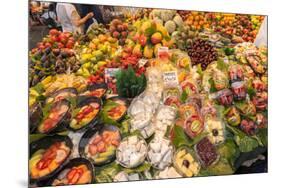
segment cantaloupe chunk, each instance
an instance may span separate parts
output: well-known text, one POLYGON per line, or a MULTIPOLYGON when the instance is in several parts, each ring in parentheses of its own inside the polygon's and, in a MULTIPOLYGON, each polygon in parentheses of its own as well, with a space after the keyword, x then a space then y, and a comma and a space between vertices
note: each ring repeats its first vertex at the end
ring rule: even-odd
POLYGON ((55 161, 54 159, 49 165, 48 168, 50 172, 51 172, 57 169, 58 165, 55 161))
POLYGON ((80 178, 78 182, 76 183, 79 184, 83 184, 90 183, 91 179, 91 172, 88 170, 86 170, 80 178))
POLYGON ((38 171, 39 178, 40 177, 42 177, 48 175, 50 172, 48 168, 45 168, 45 169, 38 171))

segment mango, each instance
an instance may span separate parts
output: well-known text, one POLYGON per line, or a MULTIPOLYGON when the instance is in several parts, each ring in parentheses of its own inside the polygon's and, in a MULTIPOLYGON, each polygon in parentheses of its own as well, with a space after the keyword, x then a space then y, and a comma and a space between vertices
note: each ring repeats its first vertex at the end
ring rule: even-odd
POLYGON ((151 37, 151 40, 152 44, 157 44, 161 42, 163 38, 161 33, 159 32, 154 33, 151 37))
POLYGON ((174 42, 171 38, 170 40, 163 39, 162 42, 163 46, 168 47, 169 47, 169 48, 173 46, 174 42))
POLYGON ((156 30, 160 32, 161 34, 162 32, 162 36, 165 37, 169 36, 168 32, 164 26, 158 23, 156 23, 156 30))
POLYGON ((148 59, 151 59, 153 56, 153 52, 154 52, 152 48, 147 45, 146 45, 144 49, 144 51, 143 56, 148 59))
POLYGON ((150 28, 152 26, 151 21, 147 21, 143 22, 140 29, 143 34, 148 28, 150 28))
POLYGON ((158 48, 163 46, 161 45, 163 44, 159 43, 155 45, 154 48, 154 56, 157 57, 158 53, 158 48))
POLYGON ((132 54, 137 56, 140 57, 142 56, 141 46, 142 45, 138 44, 134 47, 132 54))

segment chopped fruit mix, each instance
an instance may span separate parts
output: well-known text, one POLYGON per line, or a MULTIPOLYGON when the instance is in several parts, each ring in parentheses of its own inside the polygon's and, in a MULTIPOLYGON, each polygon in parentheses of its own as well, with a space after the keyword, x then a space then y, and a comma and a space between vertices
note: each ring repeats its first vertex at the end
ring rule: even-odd
POLYGON ((93 136, 90 140, 89 144, 85 147, 85 153, 88 158, 93 160, 95 162, 93 163, 99 164, 105 162, 110 158, 115 155, 116 148, 119 146, 120 140, 121 139, 120 135, 118 131, 114 131, 106 130, 101 133, 102 134, 97 134, 93 136))
POLYGON ((31 176, 31 178, 36 179, 43 177, 48 175, 57 169, 66 159, 69 156, 70 152, 70 148, 63 142, 57 142, 53 144, 48 148, 46 149, 41 149, 34 153, 29 161, 29 165, 31 176))
POLYGON ((100 110, 100 106, 99 104, 95 102, 91 102, 90 104, 86 105, 79 109, 79 110, 75 117, 71 120, 70 127, 74 129, 79 129, 85 126, 91 122, 97 115, 100 110))
POLYGON ((208 133, 208 137, 212 143, 213 144, 219 144, 223 142, 224 140, 224 131, 223 127, 222 122, 217 120, 213 120, 209 119, 206 123, 206 129, 208 133))
POLYGON ((103 97, 106 91, 106 89, 102 88, 98 88, 90 91, 87 91, 82 94, 84 96, 92 96, 96 97, 101 98, 103 97))
POLYGON ((91 183, 92 177, 91 172, 86 165, 82 164, 82 165, 72 167, 71 169, 67 169, 62 171, 54 181, 53 180, 52 186, 67 185, 74 185, 91 183))
POLYGON ((114 107, 108 111, 108 114, 110 118, 114 120, 118 120, 119 118, 123 116, 123 115, 126 111, 127 110, 126 106, 121 105, 117 105, 119 106, 114 107))
POLYGON ((46 103, 54 103, 60 101, 64 99, 75 97, 76 97, 76 94, 68 91, 63 91, 65 92, 58 93, 57 95, 49 97, 48 99, 47 97, 46 103))
POLYGON ((241 119, 240 115, 238 111, 235 107, 231 107, 227 113, 226 115, 226 119, 228 124, 234 126, 238 126, 240 124, 241 120, 241 119))
POLYGON ((178 97, 174 96, 171 96, 167 98, 166 99, 164 103, 165 105, 172 106, 178 108, 180 105, 180 99, 178 97))
POLYGON ((204 124, 200 117, 196 115, 192 115, 191 117, 186 120, 184 125, 184 129, 186 133, 189 137, 193 138, 200 134, 203 130, 204 128, 204 124))
POLYGON ((183 148, 182 148, 177 151, 175 157, 174 164, 178 172, 184 176, 187 177, 197 176, 197 173, 198 175, 200 169, 200 165, 199 163, 187 149, 183 148))
POLYGON ((44 119, 42 123, 39 125, 38 130, 41 133, 46 133, 52 130, 52 129, 56 127, 63 117, 67 112, 69 110, 69 106, 66 104, 60 103, 56 103, 51 109, 48 116, 44 119))

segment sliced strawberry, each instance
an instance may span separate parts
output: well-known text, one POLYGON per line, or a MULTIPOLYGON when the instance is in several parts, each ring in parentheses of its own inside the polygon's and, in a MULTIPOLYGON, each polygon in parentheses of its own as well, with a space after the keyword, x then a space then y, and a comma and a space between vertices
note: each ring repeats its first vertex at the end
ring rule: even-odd
POLYGON ((80 169, 80 172, 77 168, 73 168, 73 169, 69 171, 67 175, 68 183, 71 185, 76 184, 79 180, 83 173, 83 171, 82 173, 80 169))
POLYGON ((44 160, 46 159, 41 159, 37 164, 37 168, 41 170, 42 170, 48 167, 49 165, 52 161, 53 160, 49 159, 44 160))
POLYGON ((93 107, 92 106, 88 106, 84 108, 82 112, 85 116, 86 115, 92 112, 93 111, 93 107))

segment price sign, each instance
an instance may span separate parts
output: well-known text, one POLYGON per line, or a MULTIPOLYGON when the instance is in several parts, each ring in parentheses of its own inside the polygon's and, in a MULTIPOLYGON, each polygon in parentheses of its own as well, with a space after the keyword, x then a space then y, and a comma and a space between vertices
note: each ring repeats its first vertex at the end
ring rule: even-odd
POLYGON ((115 94, 117 93, 116 86, 116 77, 115 79, 116 73, 121 69, 117 68, 106 68, 105 71, 105 81, 109 90, 111 94, 115 94))
POLYGON ((178 78, 177 71, 167 71, 169 72, 164 72, 163 74, 163 78, 165 87, 174 87, 178 85, 179 83, 178 78))
POLYGON ((167 47, 159 47, 158 50, 158 54, 157 52, 158 58, 165 58, 169 56, 169 48, 167 47))
POLYGON ((118 68, 106 68, 105 71, 105 82, 107 82, 108 78, 114 78, 116 73, 121 69, 118 68))
POLYGON ((138 67, 140 68, 145 66, 145 64, 149 61, 146 59, 140 59, 138 62, 138 67))

